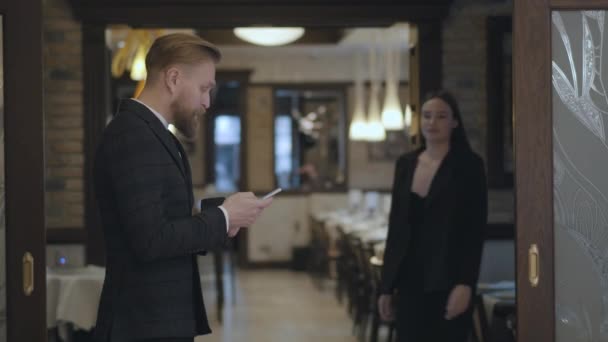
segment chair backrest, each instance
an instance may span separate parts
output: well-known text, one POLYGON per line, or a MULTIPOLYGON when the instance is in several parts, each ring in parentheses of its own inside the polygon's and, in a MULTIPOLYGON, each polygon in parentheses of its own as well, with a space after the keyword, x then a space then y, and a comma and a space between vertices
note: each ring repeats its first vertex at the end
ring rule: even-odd
POLYGON ((361 208, 361 203, 363 198, 363 194, 361 190, 357 189, 350 189, 348 193, 348 204, 350 209, 352 210, 356 210, 361 208))
POLYGON ((386 194, 383 194, 381 197, 381 211, 384 215, 388 216, 390 212, 392 200, 392 197, 390 193, 386 194))
POLYGON ((486 240, 484 244, 481 263, 479 282, 484 283, 491 283, 501 281, 511 281, 515 279, 515 246, 513 240, 486 240))
POLYGON ((365 210, 372 212, 377 210, 379 208, 379 204, 380 196, 378 192, 374 191, 370 191, 366 193, 365 194, 365 202, 364 206, 365 210))

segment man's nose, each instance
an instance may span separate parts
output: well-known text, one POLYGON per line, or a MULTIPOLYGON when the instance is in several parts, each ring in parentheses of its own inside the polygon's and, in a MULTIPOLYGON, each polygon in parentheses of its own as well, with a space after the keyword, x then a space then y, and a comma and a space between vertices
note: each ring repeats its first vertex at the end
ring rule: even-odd
POLYGON ((206 110, 210 107, 210 98, 209 96, 205 96, 203 99, 202 103, 202 107, 206 110))

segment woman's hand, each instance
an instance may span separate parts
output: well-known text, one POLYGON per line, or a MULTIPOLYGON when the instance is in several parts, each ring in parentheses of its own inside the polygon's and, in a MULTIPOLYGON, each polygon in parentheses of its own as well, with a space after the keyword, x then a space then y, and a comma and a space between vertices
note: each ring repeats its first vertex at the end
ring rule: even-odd
POLYGON ((467 285, 456 285, 452 290, 448 298, 446 306, 445 319, 447 320, 451 320, 455 318, 465 312, 469 307, 471 300, 471 295, 472 289, 467 285))
POLYGON ((380 316, 383 321, 393 321, 395 317, 394 316, 393 301, 393 297, 392 295, 382 294, 378 299, 378 308, 380 316))

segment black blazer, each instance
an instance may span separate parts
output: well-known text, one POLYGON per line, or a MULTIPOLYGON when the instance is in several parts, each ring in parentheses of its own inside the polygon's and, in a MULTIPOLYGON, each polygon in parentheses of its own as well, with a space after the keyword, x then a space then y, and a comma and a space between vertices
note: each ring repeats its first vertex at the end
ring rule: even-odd
POLYGON ((192 216, 193 198, 190 168, 186 155, 181 146, 155 115, 144 106, 134 100, 124 100, 115 119, 106 128, 96 154, 94 169, 95 190, 99 206, 104 233, 107 259, 105 280, 101 296, 94 336, 95 340, 116 342, 169 337, 189 337, 210 333, 205 312, 196 257, 196 253, 224 246, 228 239, 225 217, 218 207, 207 208, 200 214, 192 216))
MULTIPOLYGON (((424 291, 449 290, 456 284, 464 284, 476 289, 485 229, 487 221, 487 191, 484 167, 482 159, 471 151, 452 149, 445 158, 437 171, 427 195, 420 243, 425 247, 425 258, 423 266, 424 278, 411 281, 422 282, 424 291)), ((389 222, 389 228, 384 257, 381 286, 381 293, 390 294, 395 290, 399 276, 400 266, 407 253, 410 241, 409 210, 410 195, 414 173, 422 149, 403 155, 397 162, 392 192, 392 201, 389 222)))

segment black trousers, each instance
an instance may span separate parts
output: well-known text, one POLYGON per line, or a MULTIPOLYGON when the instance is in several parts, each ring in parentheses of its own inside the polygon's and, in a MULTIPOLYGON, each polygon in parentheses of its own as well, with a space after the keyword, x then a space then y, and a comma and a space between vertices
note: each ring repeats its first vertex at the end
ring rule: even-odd
POLYGON ((409 291, 401 291, 397 299, 397 317, 396 325, 398 342, 466 342, 471 331, 472 325, 472 311, 470 310, 451 320, 447 320, 444 318, 447 301, 449 295, 448 291, 425 293, 422 291, 415 291, 410 288, 409 291))

